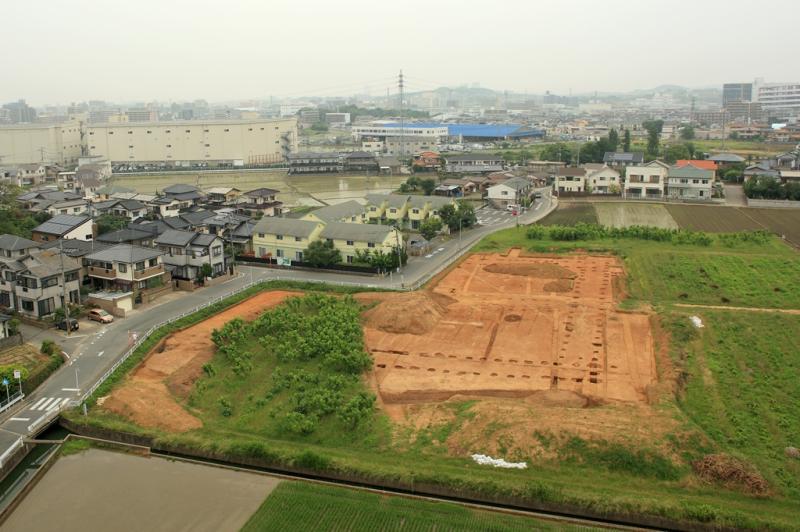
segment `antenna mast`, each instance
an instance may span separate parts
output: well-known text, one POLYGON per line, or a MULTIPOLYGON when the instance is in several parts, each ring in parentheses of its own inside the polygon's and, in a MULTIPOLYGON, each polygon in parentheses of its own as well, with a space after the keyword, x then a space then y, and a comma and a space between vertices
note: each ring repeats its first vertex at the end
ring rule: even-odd
POLYGON ((402 69, 401 68, 398 79, 399 99, 400 127, 400 154, 401 164, 405 157, 405 134, 404 105, 404 81, 402 69))

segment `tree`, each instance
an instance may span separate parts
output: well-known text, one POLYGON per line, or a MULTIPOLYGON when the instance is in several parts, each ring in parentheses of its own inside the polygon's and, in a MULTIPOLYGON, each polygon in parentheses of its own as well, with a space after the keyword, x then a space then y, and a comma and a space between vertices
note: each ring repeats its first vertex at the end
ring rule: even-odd
POLYGON ((213 275, 213 269, 209 263, 203 263, 200 269, 197 271, 197 276, 200 281, 213 275))
POLYGON ((630 131, 629 129, 625 129, 623 140, 623 151, 626 152, 630 152, 631 144, 631 136, 630 131))
POLYGON ((570 146, 564 143, 557 143, 545 146, 542 150, 539 155, 540 160, 549 161, 571 162, 573 154, 570 146))
POLYGON ((666 162, 672 164, 679 160, 686 159, 690 159, 691 155, 686 145, 684 144, 676 144, 670 146, 666 148, 665 152, 665 156, 666 162))
POLYGON ((648 132, 647 153, 653 157, 658 157, 660 137, 663 127, 663 120, 648 120, 642 123, 642 127, 648 132))
POLYGON ((341 262, 341 255, 338 249, 334 248, 333 242, 326 240, 315 240, 309 244, 308 248, 303 252, 304 261, 315 267, 324 267, 334 265, 341 262))
POLYGON ((428 178, 422 179, 419 183, 425 195, 431 195, 436 187, 436 183, 434 179, 428 178))
POLYGON ((619 135, 615 128, 611 128, 608 135, 609 151, 615 152, 619 145, 619 135))
POLYGON ((101 235, 110 232, 122 229, 128 226, 129 220, 125 217, 108 214, 104 214, 96 218, 96 222, 98 230, 98 235, 101 235))
POLYGON ((461 199, 455 206, 451 204, 446 205, 440 209, 439 213, 443 223, 449 227, 451 231, 460 229, 467 228, 477 223, 477 218, 472 204, 461 199))
POLYGON ((310 128, 313 131, 322 132, 326 132, 330 129, 329 128, 327 124, 323 122, 318 122, 313 124, 310 128))
POLYGON ((442 228, 443 224, 441 220, 437 218, 433 217, 429 217, 420 224, 420 234, 427 240, 431 240, 436 237, 436 236, 442 228))
POLYGON ((687 125, 682 128, 680 135, 683 140, 691 140, 695 138, 695 131, 692 125, 687 125))

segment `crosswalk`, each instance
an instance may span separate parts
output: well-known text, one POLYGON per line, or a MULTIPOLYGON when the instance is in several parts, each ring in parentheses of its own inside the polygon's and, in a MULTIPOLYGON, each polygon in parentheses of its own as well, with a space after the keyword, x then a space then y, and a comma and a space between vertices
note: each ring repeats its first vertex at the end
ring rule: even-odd
POLYGON ((495 225, 503 223, 513 219, 513 215, 510 212, 487 208, 479 210, 476 214, 479 225, 488 226, 495 225))
POLYGON ((70 398, 54 397, 44 397, 37 400, 29 409, 33 411, 47 411, 57 409, 67 404, 70 400, 70 398))

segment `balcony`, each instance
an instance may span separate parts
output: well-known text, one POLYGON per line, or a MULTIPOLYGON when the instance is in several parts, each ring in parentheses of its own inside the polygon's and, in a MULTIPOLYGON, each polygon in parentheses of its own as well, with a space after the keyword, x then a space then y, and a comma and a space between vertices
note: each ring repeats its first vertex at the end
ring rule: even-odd
POLYGON ((141 270, 134 270, 133 275, 134 280, 142 280, 160 275, 164 273, 164 268, 162 263, 154 267, 148 268, 141 270))
POLYGON ((88 266, 88 275, 91 277, 95 277, 112 280, 117 278, 117 270, 112 268, 113 269, 109 269, 93 266, 88 266))

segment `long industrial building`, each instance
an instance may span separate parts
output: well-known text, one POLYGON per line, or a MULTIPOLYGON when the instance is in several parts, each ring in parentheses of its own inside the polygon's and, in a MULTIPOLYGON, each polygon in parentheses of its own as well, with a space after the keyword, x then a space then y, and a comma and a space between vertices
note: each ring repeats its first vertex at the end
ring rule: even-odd
POLYGON ((71 121, 57 124, 23 124, 7 126, 0 126, 0 165, 10 165, 36 163, 68 165, 77 163, 78 159, 81 155, 81 123, 77 121, 71 121))
POLYGON ((89 154, 103 157, 114 163, 158 163, 171 162, 178 166, 201 162, 217 164, 252 165, 281 162, 297 148, 297 123, 295 117, 286 119, 250 120, 147 122, 116 124, 93 124, 86 127, 86 141, 89 154))

